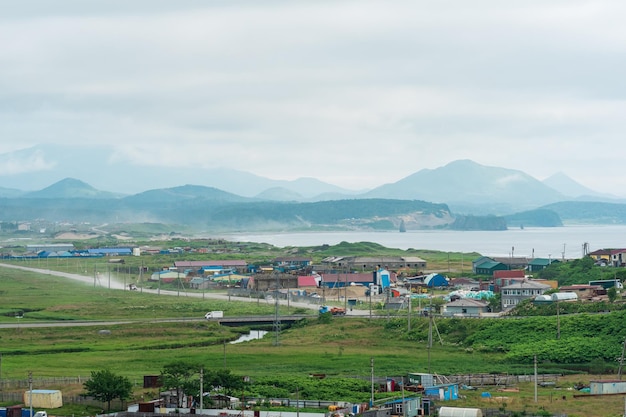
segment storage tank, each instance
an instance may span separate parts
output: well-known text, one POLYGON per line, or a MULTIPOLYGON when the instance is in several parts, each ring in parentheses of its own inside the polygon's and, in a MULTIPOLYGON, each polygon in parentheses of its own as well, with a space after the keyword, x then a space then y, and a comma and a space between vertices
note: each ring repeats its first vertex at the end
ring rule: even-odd
POLYGON ((482 413, 481 409, 475 408, 468 408, 446 407, 441 407, 439 410, 439 417, 482 417, 482 413))

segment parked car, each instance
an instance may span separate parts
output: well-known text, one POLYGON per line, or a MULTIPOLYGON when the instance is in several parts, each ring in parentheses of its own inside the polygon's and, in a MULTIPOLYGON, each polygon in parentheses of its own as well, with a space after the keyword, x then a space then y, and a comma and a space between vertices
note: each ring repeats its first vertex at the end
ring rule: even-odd
POLYGON ((224 316, 224 315, 223 311, 210 311, 205 314, 205 319, 210 320, 210 319, 223 318, 224 316))

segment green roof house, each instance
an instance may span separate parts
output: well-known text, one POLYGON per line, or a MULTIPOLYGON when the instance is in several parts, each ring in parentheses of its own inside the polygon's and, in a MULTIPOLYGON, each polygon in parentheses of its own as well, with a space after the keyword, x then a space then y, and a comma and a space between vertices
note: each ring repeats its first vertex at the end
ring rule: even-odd
POLYGON ((536 272, 544 269, 551 264, 561 262, 557 259, 545 258, 536 258, 529 262, 528 267, 528 271, 531 272, 536 272))

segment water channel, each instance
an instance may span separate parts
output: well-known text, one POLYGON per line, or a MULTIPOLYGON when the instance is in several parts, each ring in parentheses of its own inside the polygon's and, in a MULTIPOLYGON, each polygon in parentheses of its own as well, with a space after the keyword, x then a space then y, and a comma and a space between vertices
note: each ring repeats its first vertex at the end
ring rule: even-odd
POLYGON ((241 335, 239 338, 228 343, 233 344, 245 342, 258 339, 262 339, 268 332, 269 331, 259 330, 252 330, 247 334, 241 335))

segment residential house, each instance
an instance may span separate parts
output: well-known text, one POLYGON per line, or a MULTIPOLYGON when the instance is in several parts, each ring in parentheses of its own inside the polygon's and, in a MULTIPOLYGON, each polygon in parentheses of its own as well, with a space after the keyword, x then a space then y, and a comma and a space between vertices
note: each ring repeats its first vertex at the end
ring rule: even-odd
POLYGON ((483 256, 480 257, 472 261, 472 273, 477 274, 478 274, 477 270, 481 264, 482 264, 486 262, 493 262, 493 259, 489 257, 483 256))
POLYGON ((621 267, 626 266, 626 249, 600 249, 602 250, 597 250, 590 253, 588 255, 597 262, 603 262, 607 265, 617 267, 621 267))
POLYGON ((475 267, 476 272, 474 273, 481 275, 486 275, 493 276, 494 272, 498 270, 508 270, 508 267, 504 264, 500 262, 492 261, 486 261, 479 264, 475 267))
POLYGON ((405 397, 399 399, 388 401, 383 405, 383 408, 391 409, 391 415, 395 416, 412 417, 416 417, 419 415, 423 415, 422 397, 405 397))
POLYGON ((507 310, 512 308, 519 304, 522 300, 530 299, 543 294, 552 288, 549 285, 526 279, 522 281, 518 282, 502 287, 500 292, 501 296, 502 310, 507 310))
POLYGON ((499 293, 502 287, 513 284, 514 283, 523 281, 525 278, 525 270, 496 270, 493 274, 493 280, 490 282, 489 289, 495 293, 499 293))
POLYGON ((480 300, 468 298, 461 298, 454 301, 452 301, 444 305, 443 314, 446 315, 454 315, 473 316, 475 317, 480 316, 484 313, 490 312, 489 306, 487 302, 480 300))
POLYGON ((201 277, 194 277, 189 281, 189 285, 191 289, 207 289, 211 287, 211 280, 207 277, 199 276, 201 277))
POLYGON ((534 272, 540 271, 544 269, 553 263, 557 263, 561 262, 557 259, 547 258, 534 258, 533 260, 529 262, 527 270, 531 273, 534 272))
POLYGON ((507 266, 507 269, 522 269, 522 270, 526 269, 529 263, 529 259, 526 257, 516 257, 510 256, 508 257, 492 257, 493 261, 502 263, 507 266))

